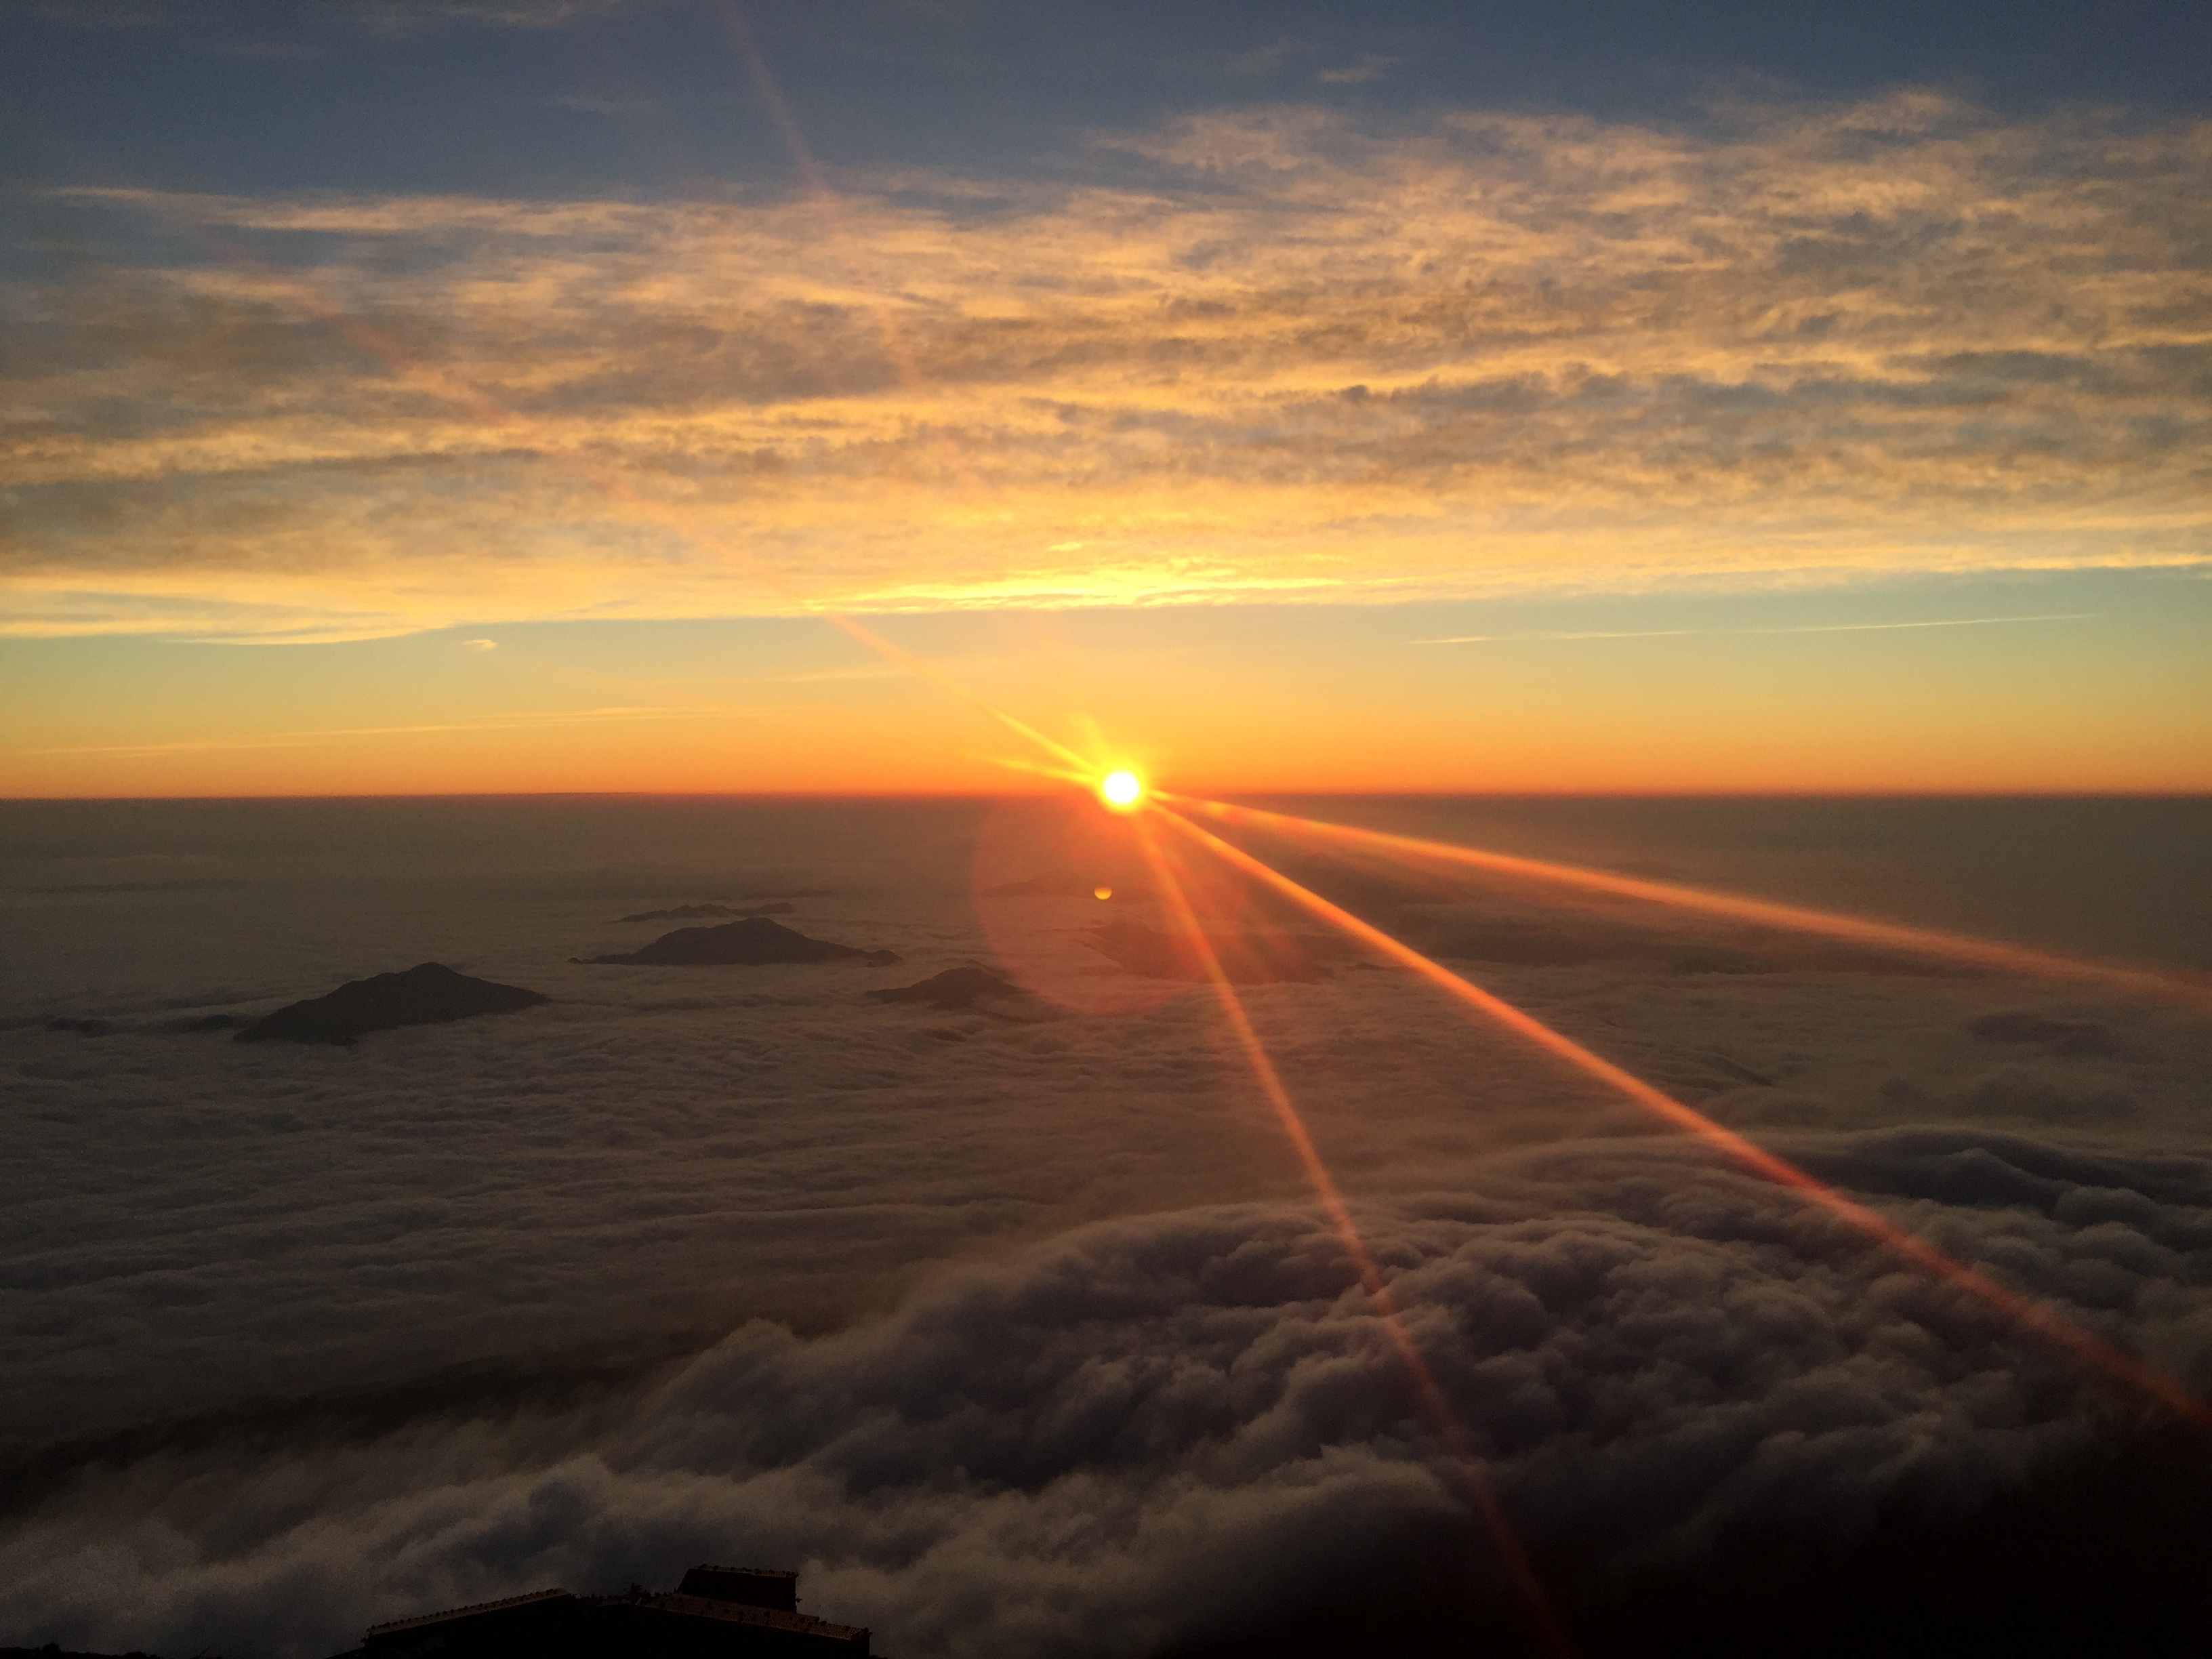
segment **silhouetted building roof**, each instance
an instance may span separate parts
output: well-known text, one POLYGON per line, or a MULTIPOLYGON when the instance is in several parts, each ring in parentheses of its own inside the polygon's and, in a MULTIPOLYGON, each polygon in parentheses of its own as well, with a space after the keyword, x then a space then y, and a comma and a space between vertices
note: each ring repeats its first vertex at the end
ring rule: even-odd
POLYGON ((380 1624, 366 1632, 360 1652, 340 1659, 629 1659, 629 1655, 672 1659, 867 1659, 871 1632, 798 1613, 795 1571, 702 1565, 688 1571, 678 1591, 656 1594, 636 1585, 623 1594, 580 1597, 556 1588, 380 1624))
POLYGON ((511 1610, 558 1601, 573 1601, 575 1598, 567 1590, 556 1587, 499 1600, 375 1625, 365 1632, 363 1646, 374 1645, 392 1636, 432 1626, 507 1613, 511 1610))
POLYGON ((429 1659, 429 1656, 450 1656, 452 1659, 512 1659, 577 1650, 581 1631, 578 1600, 568 1591, 556 1588, 390 1622, 371 1627, 364 1635, 362 1651, 371 1659, 429 1659))
POLYGON ((871 1632, 866 1628, 842 1626, 792 1611, 672 1593, 664 1595, 611 1598, 599 1603, 595 1612, 605 1627, 605 1641, 617 1650, 635 1651, 649 1647, 653 1653, 671 1656, 840 1654, 867 1656, 871 1632))
POLYGON ((798 1574, 792 1571, 701 1565, 688 1570, 676 1594, 794 1612, 797 1607, 796 1584, 798 1574))

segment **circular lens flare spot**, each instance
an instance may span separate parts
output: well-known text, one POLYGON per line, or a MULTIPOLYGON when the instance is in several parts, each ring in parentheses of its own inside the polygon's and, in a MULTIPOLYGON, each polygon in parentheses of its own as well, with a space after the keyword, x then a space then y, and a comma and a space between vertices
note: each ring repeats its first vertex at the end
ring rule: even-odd
POLYGON ((1108 774, 1099 781, 1098 793, 1109 806, 1122 811, 1131 810, 1140 802, 1145 792, 1142 781, 1134 772, 1126 769, 1117 769, 1108 774))

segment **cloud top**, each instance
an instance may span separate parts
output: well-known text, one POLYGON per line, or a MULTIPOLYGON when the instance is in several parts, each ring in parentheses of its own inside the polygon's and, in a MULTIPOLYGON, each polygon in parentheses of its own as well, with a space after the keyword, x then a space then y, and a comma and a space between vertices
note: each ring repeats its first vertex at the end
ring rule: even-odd
MULTIPOLYGON (((1078 1230, 1016 1260, 948 1273, 890 1317, 809 1340, 764 1322, 746 1326, 586 1443, 525 1422, 422 1424, 368 1447, 184 1451, 62 1494, 0 1547, 0 1615, 29 1640, 313 1653, 341 1644, 363 1623, 548 1583, 621 1583, 726 1552, 805 1567, 811 1603, 923 1652, 1126 1655, 1246 1627, 1311 1589, 1447 1538, 1460 1575, 1504 1583, 1423 1422, 1394 1350, 1328 1228, 1301 1209, 1235 1205, 1143 1217, 1078 1230)), ((1413 1330, 1528 1543, 1579 1598, 1656 1564, 1688 1571, 1747 1527, 1801 1533, 1813 1548, 1846 1548, 1899 1509, 1954 1516, 2092 1443, 2106 1413, 2096 1382, 1973 1302, 1909 1270, 1779 1189, 1709 1168, 1680 1146, 1558 1148, 1465 1189, 1374 1213, 1370 1235, 1413 1330)), ((2203 1349, 2207 1310, 2186 1263, 2207 1242, 2200 1163, 2081 1155, 2021 1138, 1916 1131, 1832 1143, 1823 1164, 2092 1322, 2127 1325, 2171 1356, 2203 1349)))

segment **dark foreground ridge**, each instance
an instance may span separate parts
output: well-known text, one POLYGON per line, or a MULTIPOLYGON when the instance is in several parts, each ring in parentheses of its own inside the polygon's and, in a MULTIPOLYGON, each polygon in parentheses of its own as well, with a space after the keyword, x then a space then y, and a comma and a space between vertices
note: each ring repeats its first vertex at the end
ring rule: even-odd
POLYGON ((799 1613, 795 1571, 702 1565, 690 1570, 675 1592, 653 1593, 635 1584, 621 1594, 579 1596, 557 1588, 372 1626, 347 1659, 611 1659, 650 1655, 661 1659, 749 1659, 751 1655, 866 1658, 871 1632, 799 1613))
POLYGON ((349 1045, 370 1032, 404 1026, 447 1023, 480 1015, 515 1012, 546 1003, 550 999, 533 991, 471 977, 436 963, 424 963, 407 970, 348 982, 325 996, 302 1000, 276 1010, 236 1033, 235 1042, 285 1041, 349 1045))
MULTIPOLYGON (((1963 1512, 1938 1488, 1898 1491, 1847 1532, 1814 1513, 1742 1522, 1722 1532, 1697 1556, 1627 1567, 1615 1542, 1567 1538, 1535 1547, 1532 1562, 1567 1628, 1574 1659, 2202 1659, 2212 1651, 2212 1438, 2181 1422, 2121 1427, 2038 1475, 2008 1482, 1963 1512)), ((1468 1528, 1412 1525, 1349 1536, 1335 1571, 1311 1576, 1272 1606, 1153 1650, 1146 1659, 1342 1659, 1355 1653, 1397 1659, 1557 1659, 1510 1587, 1468 1572, 1469 1552, 1480 1545, 1468 1528)))
MULTIPOLYGON (((1588 1534, 1535 1540, 1531 1559, 1568 1632, 1574 1659, 2201 1659, 2212 1651, 2212 1442, 2191 1425, 2121 1426, 2040 1475, 2008 1481, 1963 1510, 1940 1488, 1894 1493, 1840 1534, 1832 1516, 1750 1518, 1720 1532, 1693 1556, 1662 1555, 1635 1568, 1622 1559, 1620 1535, 1588 1534)), ((1215 1613, 1194 1605, 1176 1637, 1128 1653, 1139 1659, 1558 1659, 1510 1585, 1492 1571, 1478 1522, 1421 1514, 1346 1522, 1326 1571, 1288 1571, 1263 1599, 1232 1593, 1215 1613)), ((558 1588, 376 1625, 343 1659, 868 1659, 872 1632, 799 1613, 794 1572, 702 1565, 673 1590, 579 1595, 558 1588)), ((151 1659, 151 1656, 73 1653, 52 1646, 0 1648, 0 1659, 151 1659)), ((1028 1659, 1030 1650, 1006 1644, 988 1651, 1028 1659)))
POLYGON ((773 921, 756 916, 716 927, 680 928, 635 951, 576 960, 599 964, 692 966, 798 963, 858 959, 877 965, 895 964, 901 959, 890 951, 869 951, 807 937, 773 921))

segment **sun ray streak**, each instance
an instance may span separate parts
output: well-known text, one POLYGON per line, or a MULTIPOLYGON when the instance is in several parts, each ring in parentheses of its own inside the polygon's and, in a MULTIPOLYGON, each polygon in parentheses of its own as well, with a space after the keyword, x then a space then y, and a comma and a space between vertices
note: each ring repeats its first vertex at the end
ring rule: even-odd
MULTIPOLYGON (((188 227, 201 234, 221 258, 256 282, 279 303, 325 327, 382 362, 397 380, 441 399, 486 427, 511 434, 516 447, 538 455, 598 488, 628 514, 672 533, 717 559, 726 568, 743 565, 761 583, 786 597, 811 605, 805 596, 726 535, 696 522, 694 515, 641 491, 620 471, 460 374, 422 357, 394 336, 353 314, 322 286, 308 278, 283 272, 200 227, 188 227)), ((948 674, 848 614, 818 608, 812 613, 878 657, 997 721, 1081 775, 1086 785, 1097 769, 1092 761, 961 684, 948 674)))
POLYGON ((1674 1098, 1514 1006, 1475 985, 1168 807, 1156 805, 1155 811, 1176 830, 1233 867, 1271 887, 1306 910, 1414 972, 1452 996, 1677 1127, 1692 1133, 1762 1176, 1795 1190, 1900 1256, 1981 1299, 2017 1322, 2150 1398, 2202 1430, 2212 1433, 2212 1408, 2175 1380, 2030 1297, 1969 1267, 1793 1164, 1674 1098))
POLYGON ((1377 831, 1194 798, 1168 795, 1165 799, 1226 824, 1270 830, 1310 848, 1318 842, 1358 848, 1407 860, 1445 863, 1577 887, 1614 896, 2022 975, 2101 985, 2201 1009, 2212 1009, 2212 986, 2133 964, 2075 958, 2017 945, 1681 884, 1638 878, 1579 866, 1377 831))
POLYGON ((1093 779, 1091 775, 1006 756, 972 754, 968 758, 977 759, 1010 769, 1047 777, 1087 789, 1092 786, 1093 779))
MULTIPOLYGON (((866 271, 854 252, 862 241, 851 229, 842 201, 807 143, 793 111, 769 67, 738 0, 726 0, 724 16, 727 30, 815 207, 822 213, 829 233, 828 244, 843 263, 856 289, 864 294, 880 294, 884 286, 866 271)), ((866 306, 885 356, 908 392, 925 391, 927 383, 890 307, 879 299, 866 306)), ((941 428, 930 434, 934 447, 958 485, 973 494, 978 485, 959 448, 941 428)))
POLYGON ((1548 1650, 1563 1659, 1572 1652, 1565 1631, 1451 1405, 1420 1352, 1398 1304, 1333 1176, 1182 890, 1177 877, 1145 822, 1139 820, 1139 839, 1160 892, 1194 951, 1234 1036, 1340 1243, 1358 1268, 1363 1286, 1414 1387, 1422 1411, 1449 1454, 1461 1484, 1483 1519, 1548 1650))
MULTIPOLYGON (((968 689, 935 666, 843 611, 822 609, 719 529, 698 524, 696 515, 639 490, 620 470, 453 368, 428 360, 394 335, 356 314, 312 278, 280 270, 202 223, 179 221, 157 198, 138 191, 131 199, 203 242, 224 263, 249 277, 281 305, 326 328, 381 363, 397 381, 437 398, 483 426, 511 436, 514 445, 594 485, 631 516, 669 532, 730 567, 744 568, 764 586, 800 604, 862 647, 993 719, 1080 775, 1087 787, 1101 765, 968 689)), ((723 9, 726 26, 810 197, 828 217, 831 239, 851 267, 853 238, 844 223, 842 202, 805 142, 791 108, 771 73, 740 6, 730 0, 723 9)), ((869 306, 886 355, 909 390, 920 390, 925 382, 889 308, 879 301, 869 306)), ((940 432, 936 441, 957 483, 971 494, 978 488, 955 446, 940 432)), ((855 270, 854 282, 866 293, 878 289, 855 270)))

